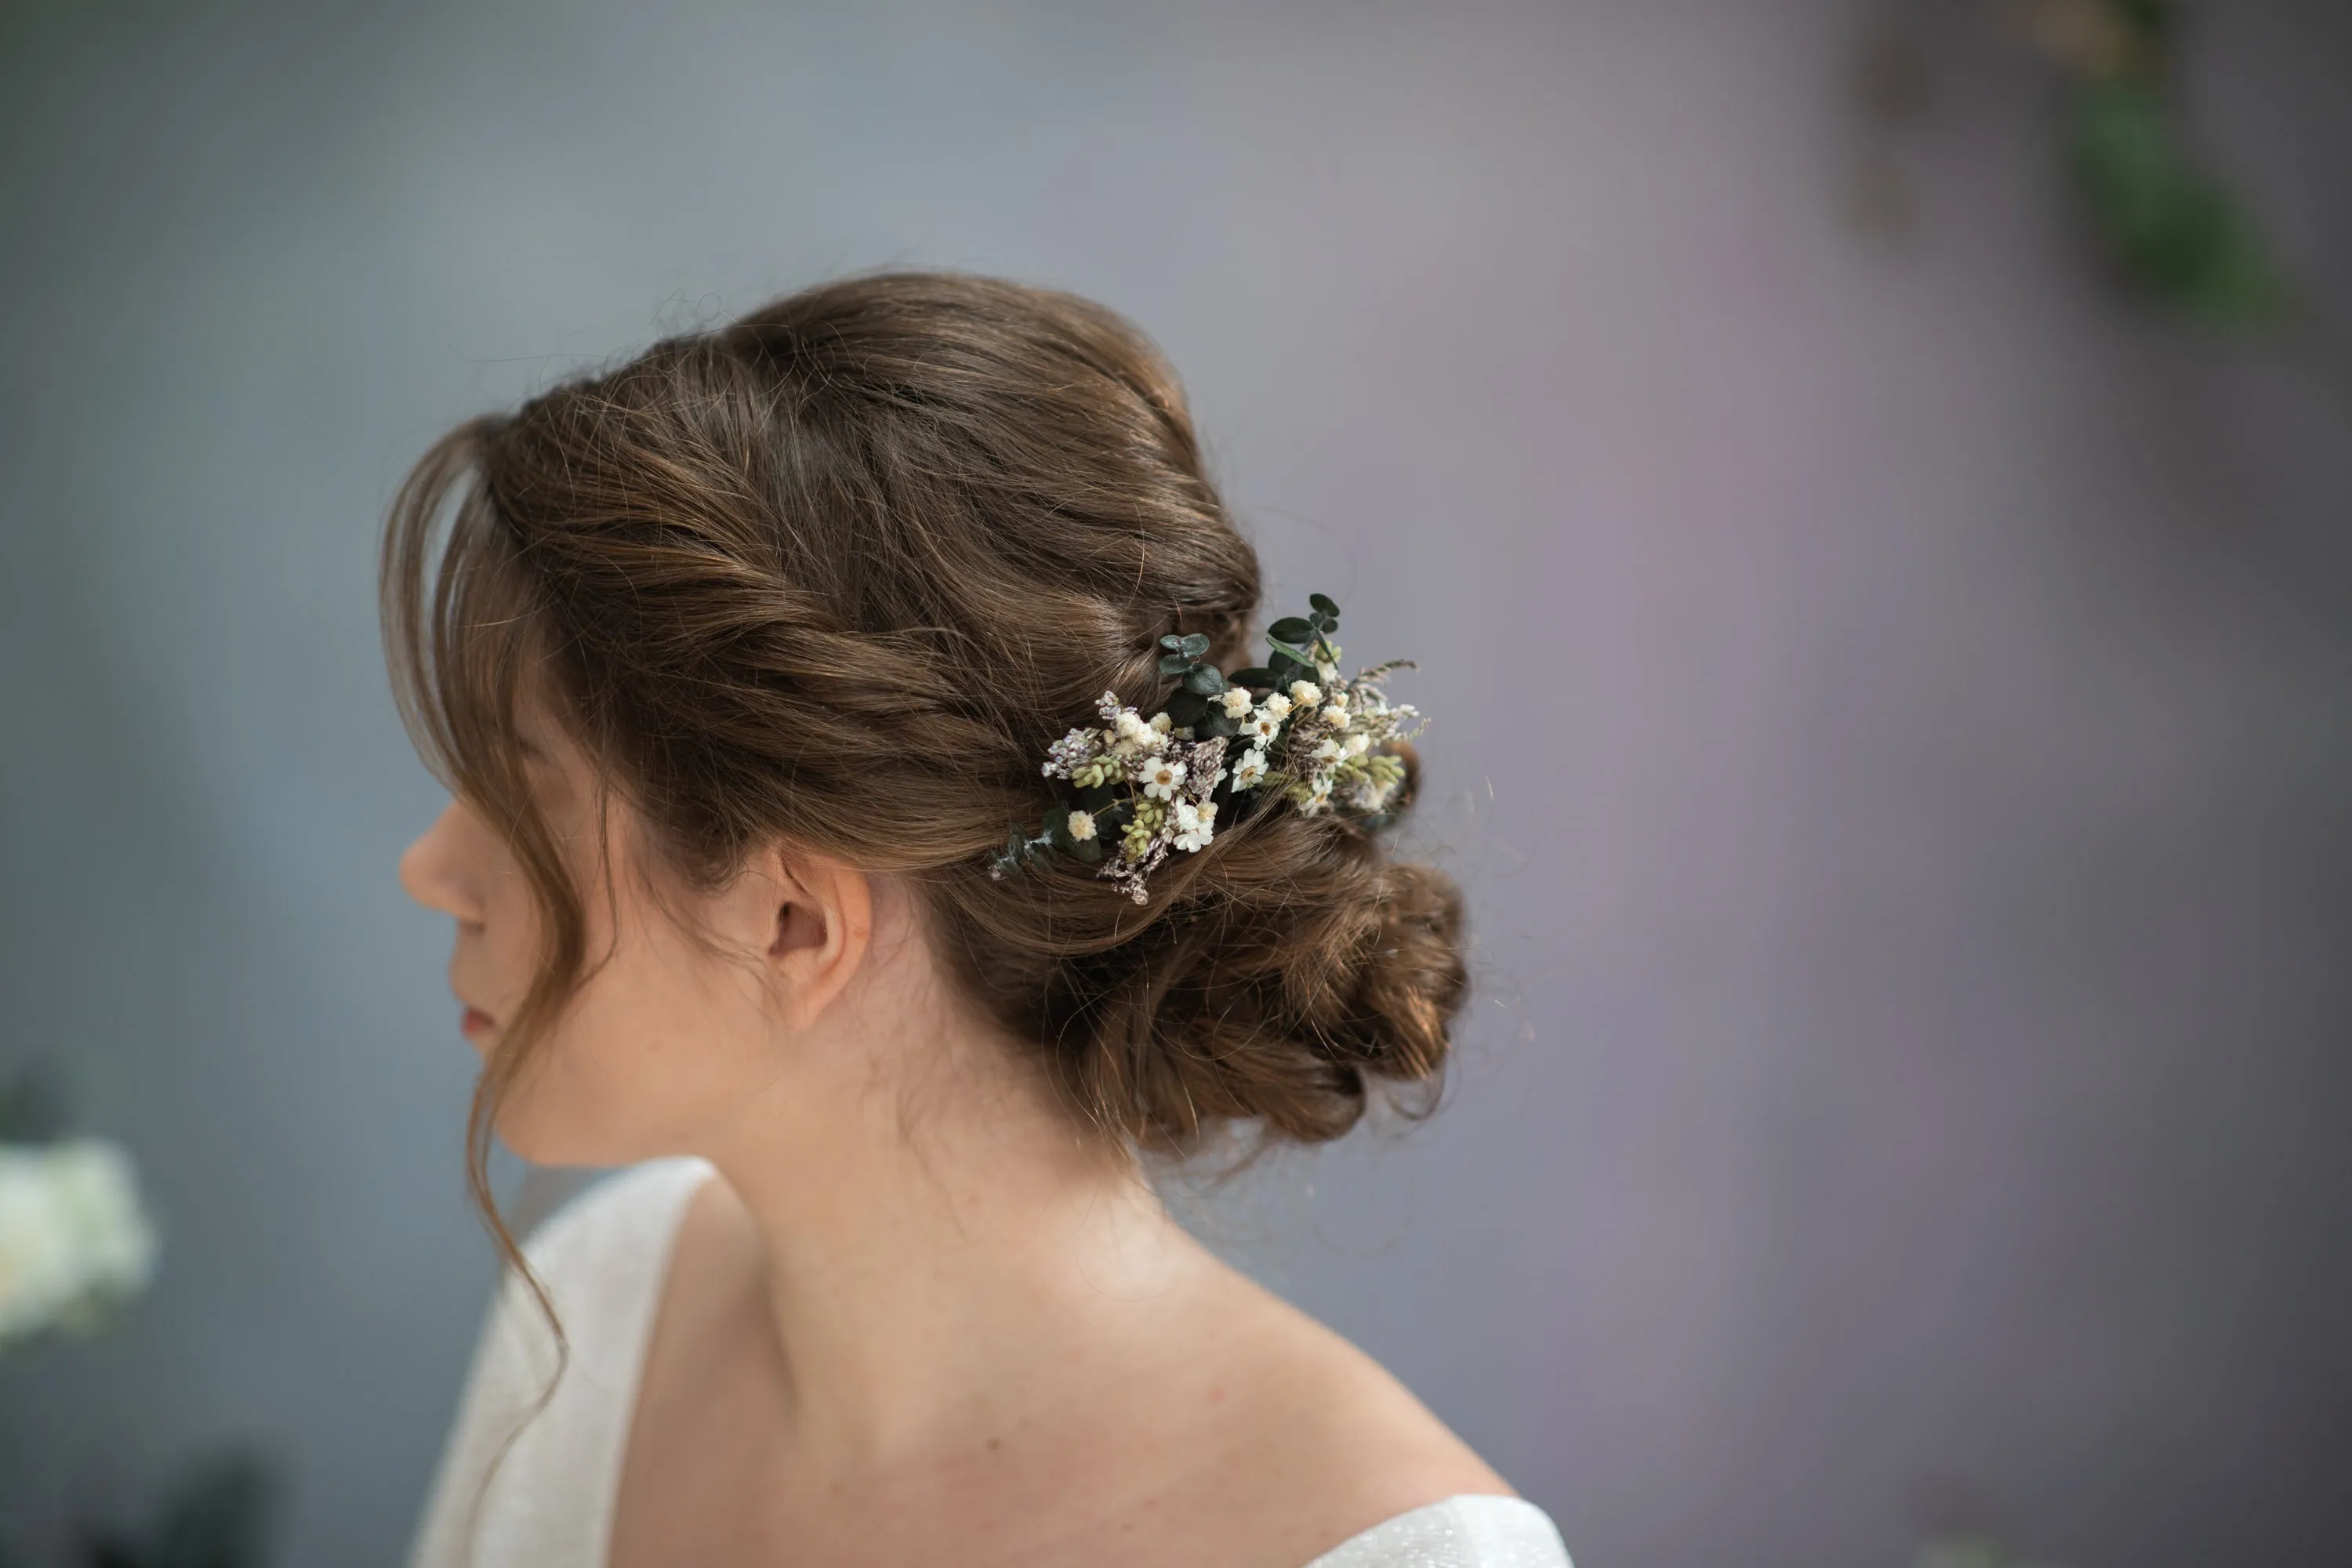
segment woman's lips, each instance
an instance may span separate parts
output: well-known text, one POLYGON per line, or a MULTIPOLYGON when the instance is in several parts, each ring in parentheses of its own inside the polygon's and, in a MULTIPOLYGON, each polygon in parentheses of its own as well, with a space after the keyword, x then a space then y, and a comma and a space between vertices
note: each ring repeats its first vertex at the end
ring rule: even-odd
POLYGON ((461 1016, 460 1031, 469 1036, 493 1027, 493 1020, 479 1009, 468 1005, 461 1016))

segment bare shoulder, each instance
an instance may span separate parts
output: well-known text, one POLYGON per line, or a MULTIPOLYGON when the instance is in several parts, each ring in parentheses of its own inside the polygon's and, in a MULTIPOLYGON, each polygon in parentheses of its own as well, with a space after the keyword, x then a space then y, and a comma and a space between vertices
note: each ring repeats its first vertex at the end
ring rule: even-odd
POLYGON ((1384 1366, 1341 1335, 1269 1291, 1236 1276, 1232 1291, 1232 1331, 1213 1358, 1219 1386, 1212 1390, 1219 1432, 1216 1484, 1227 1501, 1258 1516, 1247 1531, 1271 1563, 1305 1564, 1346 1540, 1403 1513, 1465 1494, 1517 1495, 1504 1479, 1384 1366))

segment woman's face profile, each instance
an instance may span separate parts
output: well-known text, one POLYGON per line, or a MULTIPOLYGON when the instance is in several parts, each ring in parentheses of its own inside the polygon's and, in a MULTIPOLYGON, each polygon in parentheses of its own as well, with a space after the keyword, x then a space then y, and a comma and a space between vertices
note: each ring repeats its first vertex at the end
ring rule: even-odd
MULTIPOLYGON (((621 1164, 677 1150, 778 1079, 783 1045, 754 966, 722 961, 694 945, 630 874, 640 833, 633 807, 616 795, 608 807, 611 899, 597 834, 594 772, 583 752, 554 724, 525 718, 523 756, 531 786, 581 897, 588 975, 533 1053, 499 1108, 497 1132, 514 1152, 539 1164, 621 1164)), ((457 921, 448 980, 464 1010, 460 1028, 478 1052, 488 1055, 520 1006, 540 962, 542 917, 520 860, 468 802, 456 798, 400 857, 399 878, 411 897, 457 921)), ((749 872, 734 889, 698 900, 693 911, 721 939, 758 942, 775 910, 763 878, 749 872)))

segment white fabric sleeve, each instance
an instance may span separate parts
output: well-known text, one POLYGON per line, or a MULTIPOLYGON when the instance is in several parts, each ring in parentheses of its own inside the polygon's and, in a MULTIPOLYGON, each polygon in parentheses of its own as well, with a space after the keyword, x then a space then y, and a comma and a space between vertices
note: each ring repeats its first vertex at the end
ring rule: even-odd
POLYGON ((1573 1568, 1563 1542, 1551 1519, 1538 1506, 1515 1496, 1464 1494, 1400 1514, 1359 1534, 1308 1564, 1307 1568, 1573 1568))
POLYGON ((571 1346, 559 1380, 557 1342, 529 1288, 511 1266, 504 1269, 480 1334, 407 1561, 410 1568, 520 1568, 524 1564, 602 1563, 646 1340, 658 1302, 677 1221, 709 1167, 698 1159, 646 1162, 599 1181, 535 1230, 521 1250, 546 1289, 571 1346), (551 1382, 553 1390, 543 1410, 533 1411, 551 1382))

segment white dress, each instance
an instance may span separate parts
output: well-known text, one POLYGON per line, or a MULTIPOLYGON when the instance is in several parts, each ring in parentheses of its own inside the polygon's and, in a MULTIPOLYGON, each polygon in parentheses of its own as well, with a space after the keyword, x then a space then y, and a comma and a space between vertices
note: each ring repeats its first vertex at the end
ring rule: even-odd
MULTIPOLYGON (((606 1568, 613 1508, 637 1383, 677 1226, 691 1195, 713 1168, 698 1158, 646 1162, 602 1181, 539 1227, 524 1247, 564 1323, 572 1353, 545 1412, 533 1421, 523 1419, 555 1367, 554 1342, 519 1276, 507 1270, 477 1348, 409 1559, 410 1568, 606 1568), (486 1492, 480 1485, 501 1444, 520 1427, 486 1492), (479 1498, 471 1553, 465 1550, 468 1516, 479 1498)), ((1544 1510, 1518 1498, 1464 1494, 1400 1514, 1344 1542, 1305 1568, 1571 1568, 1561 1538, 1544 1510)))

